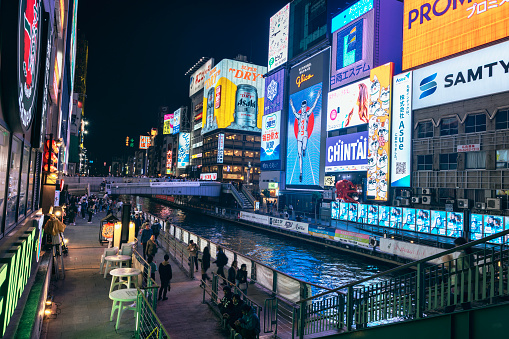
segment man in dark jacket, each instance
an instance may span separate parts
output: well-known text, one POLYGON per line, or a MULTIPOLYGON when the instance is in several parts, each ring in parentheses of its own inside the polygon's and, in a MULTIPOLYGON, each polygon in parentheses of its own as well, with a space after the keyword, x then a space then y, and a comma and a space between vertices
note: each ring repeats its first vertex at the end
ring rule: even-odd
POLYGON ((227 319, 229 325, 233 328, 235 328, 235 322, 242 317, 242 307, 244 303, 241 299, 241 298, 240 294, 234 294, 232 298, 232 301, 230 309, 225 313, 224 313, 222 318, 227 319))
POLYGON ((224 266, 227 264, 228 260, 221 247, 218 247, 217 260, 214 262, 217 266, 217 274, 223 278, 221 285, 226 285, 226 279, 224 271, 224 266))
POLYGON ((236 281, 236 277, 238 268, 237 266, 237 262, 235 259, 232 263, 231 267, 228 270, 228 280, 230 284, 234 286, 236 281))
POLYGON ((155 241, 157 241, 158 236, 160 233, 161 228, 162 228, 161 224, 157 221, 156 222, 152 224, 151 228, 154 236, 155 236, 155 241))
POLYGON ((218 306, 221 314, 227 313, 230 308, 232 304, 232 296, 231 288, 228 286, 224 286, 223 289, 224 294, 218 306))
POLYGON ((169 255, 165 253, 164 257, 164 261, 159 265, 159 270, 161 285, 159 291, 159 296, 158 300, 168 300, 167 296, 166 298, 167 292, 171 290, 170 280, 172 279, 172 268, 169 262, 169 255))
POLYGON ((154 257, 157 251, 157 245, 155 241, 155 237, 153 234, 147 242, 146 249, 146 255, 148 256, 152 256, 154 257))
POLYGON ((150 239, 152 235, 152 231, 148 222, 144 224, 145 228, 142 230, 141 235, 141 241, 143 248, 143 256, 145 260, 146 258, 146 249, 148 240, 150 239))

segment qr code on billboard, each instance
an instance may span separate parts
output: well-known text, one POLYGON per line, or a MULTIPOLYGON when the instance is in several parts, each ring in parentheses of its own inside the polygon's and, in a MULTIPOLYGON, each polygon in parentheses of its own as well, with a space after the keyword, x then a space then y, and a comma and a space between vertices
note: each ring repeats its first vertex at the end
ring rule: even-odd
POLYGON ((406 162, 396 162, 396 174, 406 174, 406 162))

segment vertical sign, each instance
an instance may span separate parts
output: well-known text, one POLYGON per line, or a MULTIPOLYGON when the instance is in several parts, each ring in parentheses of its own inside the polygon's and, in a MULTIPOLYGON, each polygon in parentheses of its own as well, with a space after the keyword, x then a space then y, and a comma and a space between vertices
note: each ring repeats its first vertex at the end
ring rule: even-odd
POLYGON ((166 114, 164 115, 163 130, 163 134, 172 134, 173 128, 172 129, 172 124, 173 114, 166 114))
POLYGON ((393 73, 393 62, 372 69, 370 76, 370 98, 369 121, 368 157, 367 188, 367 196, 375 200, 384 201, 388 201, 388 185, 389 167, 390 145, 389 139, 390 127, 391 97, 391 89, 393 73))
POLYGON ((223 163, 224 153, 224 137, 225 137, 224 133, 220 133, 218 136, 218 148, 217 159, 217 163, 223 163))
POLYGON ((284 90, 285 69, 283 69, 265 78, 265 90, 264 111, 264 115, 283 110, 284 90))
POLYGON ((263 116, 262 121, 262 129, 261 152, 260 158, 262 170, 280 170, 281 166, 280 162, 281 156, 280 134, 281 120, 281 110, 273 113, 263 116))
POLYGON ((167 175, 168 174, 171 174, 172 164, 172 149, 169 149, 167 152, 166 170, 167 175))
POLYGON ((411 141, 412 124, 411 113, 412 83, 412 72, 407 72, 393 77, 393 104, 394 110, 392 116, 392 125, 391 135, 392 145, 391 168, 391 187, 410 187, 411 141))
POLYGON ((190 156, 190 133, 185 133, 183 132, 179 134, 179 139, 178 160, 177 167, 180 168, 185 168, 188 164, 189 166, 190 156))
POLYGON ((283 64, 287 61, 288 49, 289 18, 290 16, 290 3, 289 3, 270 18, 269 39, 268 72, 283 64))
POLYGON ((173 134, 178 134, 180 131, 181 112, 181 108, 180 108, 174 112, 173 121, 173 134))

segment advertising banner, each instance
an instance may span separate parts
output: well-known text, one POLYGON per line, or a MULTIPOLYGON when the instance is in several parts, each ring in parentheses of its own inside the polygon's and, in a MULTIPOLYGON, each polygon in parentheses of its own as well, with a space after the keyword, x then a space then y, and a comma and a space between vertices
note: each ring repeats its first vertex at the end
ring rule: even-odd
POLYGON ((274 69, 283 64, 287 61, 288 53, 288 40, 289 30, 290 8, 290 3, 289 3, 274 15, 270 18, 269 37, 268 70, 269 72, 274 69))
POLYGON ((189 96, 191 97, 192 96, 196 93, 203 88, 206 74, 212 67, 214 62, 214 59, 210 59, 195 72, 193 74, 190 78, 189 96))
POLYGON ((224 159, 224 140, 225 136, 224 133, 220 133, 218 136, 218 146, 217 159, 217 163, 218 163, 222 164, 224 159))
POLYGON ((262 170, 279 170, 281 167, 281 145, 280 141, 281 121, 281 110, 267 115, 264 115, 262 119, 262 130, 261 151, 260 158, 262 170))
POLYGON ((326 227, 324 226, 314 225, 308 227, 308 233, 313 236, 327 239, 331 240, 335 240, 336 229, 334 228, 326 227))
POLYGON ((332 18, 331 23, 331 33, 333 33, 346 25, 360 17, 360 16, 373 9, 373 0, 360 0, 348 8, 332 18))
POLYGON ((283 110, 284 96, 284 90, 286 71, 283 69, 265 78, 265 92, 264 111, 264 115, 283 110))
POLYGON ((391 207, 390 223, 390 227, 392 228, 401 229, 402 217, 402 208, 400 207, 391 207))
POLYGON ((391 95, 393 71, 393 62, 372 69, 370 77, 371 82, 370 91, 369 130, 368 154, 367 191, 366 193, 368 197, 379 201, 387 201, 388 197, 388 192, 390 144, 389 138, 390 132, 391 102, 391 95))
POLYGON ((465 152, 476 152, 480 151, 480 144, 471 144, 467 145, 457 145, 457 151, 458 153, 465 152))
POLYGON ((367 215, 368 205, 362 204, 358 204, 358 215, 357 222, 362 223, 367 223, 368 221, 367 215))
MULTIPOLYGON (((476 2, 470 1, 451 1, 405 0, 404 5, 403 48, 403 69, 408 69, 489 43, 507 37, 509 24, 509 5, 505 0, 476 2)), ((497 58, 497 54, 491 54, 497 58)))
MULTIPOLYGON (((484 215, 484 228, 483 237, 486 237, 502 231, 504 230, 504 218, 503 216, 495 215, 484 215)), ((490 243, 494 243, 501 244, 502 242, 502 237, 499 237, 494 239, 490 241, 490 243)))
POLYGON ((275 218, 270 218, 270 223, 271 225, 276 227, 294 231, 306 234, 308 234, 308 230, 309 224, 307 223, 299 222, 285 219, 275 218))
POLYGON ((445 235, 452 237, 459 237, 463 236, 464 221, 463 220, 463 213, 455 212, 447 212, 447 234, 445 235))
POLYGON ((470 228, 469 226, 471 240, 478 240, 482 238, 483 236, 483 215, 479 214, 470 214, 470 228))
POLYGON ((240 219, 248 221, 265 225, 270 225, 269 217, 270 216, 251 213, 249 213, 241 211, 240 214, 240 219))
POLYGON ((351 244, 365 247, 369 247, 369 235, 355 232, 351 232, 343 230, 337 229, 335 231, 335 240, 337 240, 341 242, 349 243, 351 244))
POLYGON ((167 159, 166 163, 167 173, 171 173, 172 165, 172 151, 170 148, 167 152, 167 159), (169 170, 170 172, 167 171, 169 170))
POLYGON ((446 212, 444 211, 440 211, 432 210, 431 213, 431 225, 430 232, 431 234, 442 235, 446 236, 446 212))
POLYGON ((189 166, 190 156, 190 133, 185 133, 183 132, 179 134, 179 139, 178 160, 177 167, 180 168, 185 168, 188 164, 189 166))
POLYGON ((428 210, 417 209, 416 212, 416 227, 418 232, 427 233, 429 233, 430 229, 430 211, 428 210))
POLYGON ((378 224, 379 226, 390 227, 390 211, 391 207, 389 206, 379 206, 379 217, 378 224))
POLYGON ((217 173, 201 173, 200 176, 200 180, 211 180, 213 181, 217 180, 217 173))
POLYGON ((367 151, 368 131, 349 134, 327 138, 326 143, 326 152, 325 172, 365 171, 367 170, 367 151))
POLYGON ((342 202, 340 202, 340 211, 339 220, 347 221, 348 220, 349 208, 350 203, 342 202))
MULTIPOLYGON (((509 84, 509 61, 502 59, 509 49, 509 40, 502 43, 495 45, 416 70, 413 73, 413 95, 412 106, 413 110, 484 96, 507 91, 509 84)), ((505 5, 509 11, 509 3, 505 5)), ((504 17, 504 22, 509 19, 504 17)))
POLYGON ((327 113, 327 131, 331 131, 343 128, 355 126, 368 123, 369 99, 370 78, 358 82, 331 92, 328 94, 327 113))
POLYGON ((267 71, 266 67, 228 59, 224 59, 213 68, 206 74, 204 86, 203 116, 202 119, 202 135, 217 129, 225 128, 235 130, 252 131, 261 132, 262 123, 262 119, 264 108, 265 86, 263 76, 267 71))
POLYGON ((412 72, 401 74, 393 77, 393 106, 391 138, 392 142, 391 171, 391 187, 410 187, 412 135, 412 72))
POLYGON ((289 41, 288 56, 290 60, 315 46, 326 39, 328 27, 328 15, 327 6, 328 2, 324 0, 300 0, 291 2, 290 11, 290 25, 292 28, 292 33, 289 37, 289 41))
POLYGON ((411 231, 415 231, 415 227, 416 221, 415 222, 416 213, 415 209, 409 208, 403 208, 402 210, 403 216, 403 220, 402 229, 405 230, 411 231))
POLYGON ((373 225, 378 225, 378 205, 369 205, 368 208, 368 224, 373 225))
POLYGON ((180 107, 179 109, 174 112, 173 117, 173 133, 171 134, 178 134, 180 131, 181 110, 181 108, 180 107))
MULTIPOLYGON (((391 254, 410 259, 415 260, 419 260, 439 253, 444 251, 444 249, 439 249, 439 248, 415 244, 407 242, 399 241, 393 239, 380 237, 380 251, 391 254)), ((441 264, 445 258, 440 257, 429 262, 436 264, 441 264)))
POLYGON ((163 134, 173 134, 173 113, 171 114, 166 114, 164 115, 163 126, 163 134))
POLYGON ((332 90, 369 76, 374 64, 373 58, 375 30, 374 29, 375 11, 371 10, 363 15, 355 22, 333 33, 332 38, 332 48, 331 71, 330 86, 332 90))
POLYGON ((139 149, 148 149, 150 145, 150 136, 140 136, 139 149))
POLYGON ((332 201, 331 204, 331 219, 335 220, 339 220, 340 210, 340 202, 338 201, 332 201))

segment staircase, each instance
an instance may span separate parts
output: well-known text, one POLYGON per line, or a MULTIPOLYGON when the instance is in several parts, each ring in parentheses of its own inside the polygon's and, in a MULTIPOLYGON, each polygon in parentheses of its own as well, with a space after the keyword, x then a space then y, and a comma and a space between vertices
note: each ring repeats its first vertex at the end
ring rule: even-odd
POLYGON ((236 189, 234 185, 230 184, 223 183, 222 186, 222 192, 225 193, 231 193, 234 197, 237 202, 242 209, 251 209, 251 211, 254 207, 253 205, 254 201, 255 200, 251 200, 250 194, 248 194, 244 192, 244 188, 240 192, 236 189))

